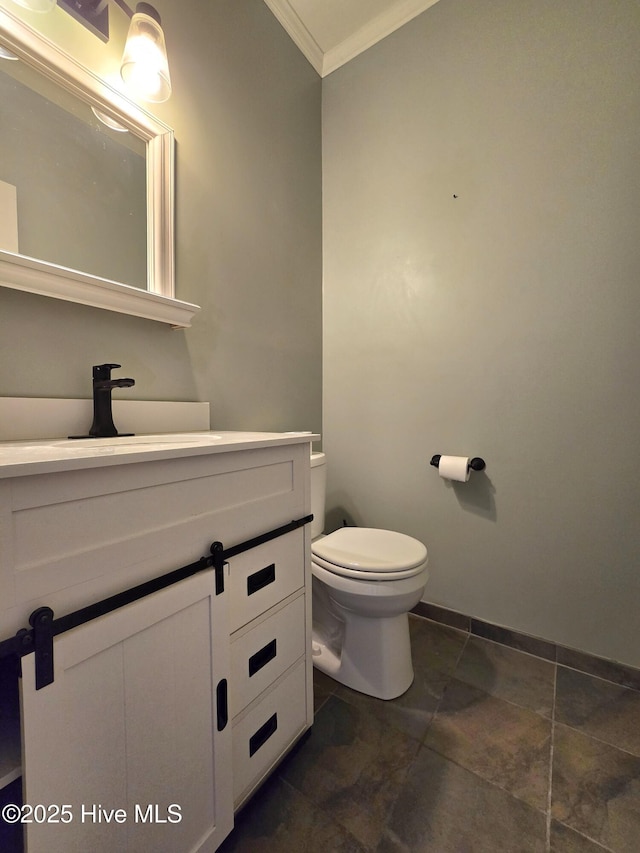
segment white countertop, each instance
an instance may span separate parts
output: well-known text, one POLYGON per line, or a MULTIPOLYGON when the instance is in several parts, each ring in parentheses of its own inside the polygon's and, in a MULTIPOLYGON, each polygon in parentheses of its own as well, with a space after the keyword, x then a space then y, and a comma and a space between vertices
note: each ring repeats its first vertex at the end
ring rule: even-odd
POLYGON ((47 439, 36 441, 14 441, 0 442, 0 478, 4 478, 133 463, 155 460, 243 450, 290 444, 310 443, 320 438, 319 434, 290 432, 284 433, 223 431, 126 436, 100 439, 47 439))

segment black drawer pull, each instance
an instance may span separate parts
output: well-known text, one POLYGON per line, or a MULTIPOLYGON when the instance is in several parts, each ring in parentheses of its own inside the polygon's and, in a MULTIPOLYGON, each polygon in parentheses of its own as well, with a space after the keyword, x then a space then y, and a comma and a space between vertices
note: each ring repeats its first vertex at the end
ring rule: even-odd
POLYGON ((226 679, 222 679, 217 685, 216 690, 216 699, 217 727, 218 731, 222 731, 226 726, 228 722, 228 684, 226 679))
POLYGON ((255 733, 249 740, 249 751, 250 757, 254 755, 275 732, 277 729, 277 713, 274 713, 255 733))
POLYGON ((247 594, 251 595, 275 581, 275 563, 273 563, 268 566, 254 573, 247 578, 247 594))
POLYGON ((249 677, 251 677, 272 660, 276 657, 276 640, 275 638, 248 659, 249 672, 249 677))

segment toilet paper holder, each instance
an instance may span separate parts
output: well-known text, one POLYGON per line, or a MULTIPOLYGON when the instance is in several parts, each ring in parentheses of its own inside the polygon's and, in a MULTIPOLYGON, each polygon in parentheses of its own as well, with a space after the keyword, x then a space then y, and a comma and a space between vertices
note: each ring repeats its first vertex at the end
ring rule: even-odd
MULTIPOLYGON (((475 457, 470 460, 467 467, 475 471, 481 471, 485 469, 486 465, 485 460, 479 457, 475 457)), ((441 454, 436 454, 431 457, 430 464, 438 469, 441 457, 441 454)))

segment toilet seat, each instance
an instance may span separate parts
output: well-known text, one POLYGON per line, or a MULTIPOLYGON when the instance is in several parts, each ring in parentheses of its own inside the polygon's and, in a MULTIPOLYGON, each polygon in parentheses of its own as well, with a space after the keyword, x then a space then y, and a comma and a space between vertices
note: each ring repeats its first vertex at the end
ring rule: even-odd
POLYGON ((312 562, 337 575, 366 581, 375 580, 389 581, 415 576, 425 568, 427 561, 427 549, 421 542, 399 532, 373 528, 344 527, 312 543, 312 562))

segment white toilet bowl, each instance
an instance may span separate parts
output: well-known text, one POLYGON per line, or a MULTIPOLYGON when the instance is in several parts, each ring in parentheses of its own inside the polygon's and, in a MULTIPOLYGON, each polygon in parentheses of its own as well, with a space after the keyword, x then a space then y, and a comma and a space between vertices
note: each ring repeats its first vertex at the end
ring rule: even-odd
MULTIPOLYGON (((391 531, 371 528, 344 527, 326 536, 318 536, 312 541, 313 609, 313 660, 316 667, 350 688, 383 699, 392 699, 404 693, 414 680, 409 636, 408 611, 420 601, 428 578, 426 547, 411 537, 391 531)), ((312 454, 312 507, 317 534, 318 511, 323 523, 324 507, 317 511, 314 501, 314 473, 324 473, 324 454, 312 454), (314 471, 322 465, 322 472, 314 471)))

